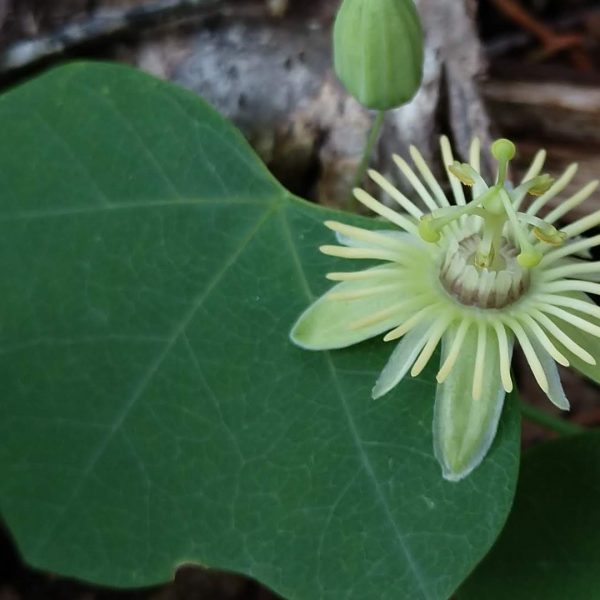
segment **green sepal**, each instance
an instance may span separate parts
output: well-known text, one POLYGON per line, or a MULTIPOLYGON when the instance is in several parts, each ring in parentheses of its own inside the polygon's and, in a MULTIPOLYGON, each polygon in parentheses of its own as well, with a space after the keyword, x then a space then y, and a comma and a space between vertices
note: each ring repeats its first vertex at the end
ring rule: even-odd
MULTIPOLYGON (((556 324, 566 335, 572 339, 592 356, 596 361, 595 365, 590 364, 575 355, 557 341, 554 341, 558 349, 566 356, 569 361, 570 365, 595 382, 600 384, 600 338, 573 325, 555 317, 551 317, 556 324)), ((591 298, 586 294, 582 292, 572 292, 568 294, 574 298, 593 304, 595 304, 591 298)), ((592 324, 600 327, 600 320, 590 315, 580 315, 592 324)))
MULTIPOLYGON (((460 356, 450 374, 443 384, 438 385, 435 402, 433 430, 435 455, 442 467, 444 478, 451 481, 459 481, 471 473, 482 461, 494 440, 505 397, 505 392, 500 383, 499 354, 496 336, 492 329, 488 332, 485 351, 485 378, 481 397, 474 401, 472 392, 477 346, 477 328, 471 327, 467 333, 461 349, 460 356)), ((446 334, 442 341, 442 352, 441 365, 445 361, 457 330, 453 329, 446 334)))
POLYGON ((427 337, 430 327, 430 323, 424 322, 415 327, 402 337, 377 380, 372 392, 373 399, 377 399, 385 395, 397 385, 404 378, 422 350, 427 341, 427 337))
POLYGON ((546 392, 547 397, 555 406, 561 410, 569 410, 570 404, 565 394, 560 378, 560 374, 558 370, 557 364, 553 358, 536 337, 532 336, 530 342, 539 360, 548 382, 548 389, 546 392))
MULTIPOLYGON (((382 275, 382 279, 372 278, 365 280, 343 282, 336 285, 318 299, 304 311, 291 330, 290 337, 295 344, 305 349, 314 350, 324 350, 342 348, 355 344, 387 331, 398 324, 399 318, 397 314, 369 326, 352 329, 352 323, 361 319, 367 318, 377 312, 390 307, 390 295, 384 294, 356 299, 346 300, 332 299, 332 294, 360 291, 389 281, 389 277, 382 275)), ((383 265, 372 270, 386 269, 390 267, 383 265)))

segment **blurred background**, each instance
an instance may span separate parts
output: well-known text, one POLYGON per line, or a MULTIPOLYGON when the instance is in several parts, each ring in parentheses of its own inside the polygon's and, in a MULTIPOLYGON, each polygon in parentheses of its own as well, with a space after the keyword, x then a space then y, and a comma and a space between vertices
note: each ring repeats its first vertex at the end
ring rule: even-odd
MULTIPOLYGON (((274 174, 292 191, 311 201, 344 208, 350 182, 358 165, 372 116, 345 93, 332 74, 330 30, 340 0, 0 0, 0 90, 5 90, 63 61, 86 59, 120 61, 194 90, 237 124, 274 174)), ((396 179, 390 159, 392 152, 405 153, 409 144, 417 144, 440 173, 437 137, 446 132, 464 158, 471 138, 478 135, 485 144, 500 134, 516 141, 519 151, 512 175, 518 178, 539 146, 550 152, 546 170, 555 176, 573 161, 581 166, 567 193, 600 176, 600 6, 597 0, 416 0, 426 33, 425 75, 422 88, 410 105, 389 113, 373 161, 379 170, 396 179)), ((191 567, 178 570, 174 583, 161 588, 124 592, 102 590, 27 568, 0 524, 0 600, 273 600, 275 596, 254 582, 233 575, 214 573, 191 567)), ((573 409, 567 418, 587 426, 600 425, 600 395, 596 386, 566 369, 560 372, 573 409)), ((526 400, 552 411, 517 356, 516 373, 526 400)), ((550 434, 526 423, 522 442, 527 448, 550 434)), ((582 207, 586 212, 600 209, 599 193, 582 207)), ((483 168, 492 169, 488 156, 483 168)))

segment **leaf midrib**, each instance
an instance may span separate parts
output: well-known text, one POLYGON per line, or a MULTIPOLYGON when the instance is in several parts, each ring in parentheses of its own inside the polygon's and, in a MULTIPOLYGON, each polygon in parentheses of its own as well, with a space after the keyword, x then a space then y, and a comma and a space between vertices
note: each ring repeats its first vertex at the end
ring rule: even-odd
MULTIPOLYGON (((225 205, 222 198, 204 198, 174 199, 150 201, 140 200, 133 202, 123 202, 110 205, 96 205, 79 207, 67 207, 60 209, 48 210, 26 211, 10 215, 0 215, 0 223, 70 216, 85 215, 99 213, 108 213, 129 210, 135 210, 155 208, 225 205)), ((240 198, 227 201, 226 206, 263 206, 267 209, 273 204, 277 203, 281 198, 277 197, 270 201, 261 199, 261 200, 240 197, 240 198)))

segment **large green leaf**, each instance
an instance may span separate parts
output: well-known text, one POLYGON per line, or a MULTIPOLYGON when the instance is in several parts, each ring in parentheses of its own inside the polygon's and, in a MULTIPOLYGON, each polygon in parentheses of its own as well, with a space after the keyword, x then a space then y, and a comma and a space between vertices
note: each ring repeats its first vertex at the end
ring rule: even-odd
POLYGON ((302 309, 328 286, 323 276, 333 260, 318 254, 317 245, 331 239, 321 222, 327 212, 289 196, 261 165, 238 133, 196 96, 124 67, 84 64, 61 68, 6 95, 0 102, 1 149, 0 259, 4 276, 1 335, 2 419, 0 423, 0 507, 26 559, 38 567, 104 584, 130 586, 165 581, 184 560, 248 573, 291 599, 446 599, 492 544, 507 515, 513 494, 518 460, 519 420, 510 403, 491 453, 475 474, 459 484, 445 483, 433 455, 431 430, 434 389, 432 373, 404 384, 383 400, 372 402, 369 393, 392 348, 378 341, 331 353, 303 351, 289 342, 288 332, 302 309))
POLYGON ((600 468, 600 432, 593 432, 566 437, 543 445, 525 455, 513 510, 497 544, 461 590, 459 600, 590 600, 600 597, 600 468))

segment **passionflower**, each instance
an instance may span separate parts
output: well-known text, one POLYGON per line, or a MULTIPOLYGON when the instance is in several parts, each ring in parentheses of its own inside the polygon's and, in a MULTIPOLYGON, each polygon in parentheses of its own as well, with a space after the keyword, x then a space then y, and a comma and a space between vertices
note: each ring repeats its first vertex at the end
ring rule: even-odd
POLYGON ((353 190, 357 200, 396 227, 380 231, 327 220, 324 224, 336 234, 338 245, 322 245, 321 252, 334 257, 384 262, 366 269, 328 273, 327 278, 338 283, 300 315, 290 334, 294 343, 308 350, 339 349, 383 333, 386 342, 400 339, 375 384, 371 396, 378 399, 397 385, 406 375, 419 376, 441 345, 433 423, 434 451, 446 479, 456 481, 466 477, 482 460, 494 439, 506 392, 513 390, 510 366, 514 343, 519 343, 537 383, 558 408, 569 409, 556 364, 571 365, 599 380, 596 364, 600 334, 600 309, 587 294, 600 294, 600 263, 590 260, 590 250, 600 243, 600 236, 581 237, 600 223, 600 210, 578 219, 559 231, 557 222, 591 195, 598 185, 596 180, 550 209, 547 204, 564 190, 577 171, 574 164, 556 181, 542 172, 546 151, 540 150, 520 184, 512 186, 507 179, 508 165, 516 150, 511 141, 500 138, 491 147, 498 166, 495 183, 487 184, 480 173, 480 143, 472 142, 468 164, 454 161, 448 139, 441 138, 441 148, 455 202, 451 202, 418 151, 410 148, 416 171, 403 159, 394 155, 394 161, 422 201, 423 207, 405 196, 377 171, 369 171, 370 177, 402 211, 393 210, 362 189, 353 190), (468 201, 463 185, 472 188, 468 201), (535 198, 525 203, 528 194, 535 198))

